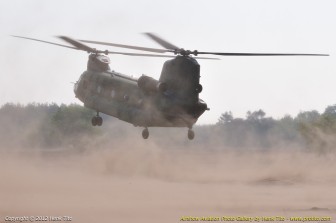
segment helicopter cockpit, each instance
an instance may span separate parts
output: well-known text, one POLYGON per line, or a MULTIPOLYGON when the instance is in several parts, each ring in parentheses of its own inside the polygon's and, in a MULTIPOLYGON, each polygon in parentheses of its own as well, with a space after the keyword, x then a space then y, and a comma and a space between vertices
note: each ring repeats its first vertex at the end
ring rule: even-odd
POLYGON ((87 69, 91 71, 95 71, 102 72, 111 70, 109 65, 110 61, 109 57, 106 56, 101 54, 91 54, 90 53, 88 62, 87 67, 87 69))

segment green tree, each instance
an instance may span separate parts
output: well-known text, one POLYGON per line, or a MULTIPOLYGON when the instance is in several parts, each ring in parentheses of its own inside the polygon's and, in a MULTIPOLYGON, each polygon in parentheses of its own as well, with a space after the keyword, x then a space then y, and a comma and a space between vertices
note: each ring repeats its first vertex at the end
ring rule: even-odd
POLYGON ((231 123, 233 120, 234 119, 231 111, 227 112, 226 112, 222 114, 221 115, 218 121, 218 124, 224 124, 231 123))

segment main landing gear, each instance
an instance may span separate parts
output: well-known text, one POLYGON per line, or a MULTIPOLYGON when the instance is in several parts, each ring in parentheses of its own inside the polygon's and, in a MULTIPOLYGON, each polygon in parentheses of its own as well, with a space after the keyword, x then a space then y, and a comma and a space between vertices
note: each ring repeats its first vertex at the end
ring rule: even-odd
POLYGON ((92 116, 91 122, 92 126, 102 126, 103 122, 103 120, 101 116, 99 116, 99 112, 97 112, 97 115, 93 117, 92 116))
POLYGON ((142 135, 143 139, 147 139, 149 136, 149 132, 147 127, 142 131, 142 135))
MULTIPOLYGON (((148 139, 149 135, 149 131, 147 127, 146 126, 144 130, 143 128, 142 135, 143 139, 148 139)), ((193 140, 195 136, 195 135, 194 131, 190 128, 189 127, 188 134, 188 138, 189 140, 193 140)))

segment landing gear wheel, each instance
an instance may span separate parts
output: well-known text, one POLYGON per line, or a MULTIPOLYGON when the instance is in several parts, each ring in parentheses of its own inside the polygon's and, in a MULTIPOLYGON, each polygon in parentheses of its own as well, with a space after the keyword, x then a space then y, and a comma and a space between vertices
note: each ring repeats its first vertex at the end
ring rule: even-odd
POLYGON ((200 84, 198 84, 198 85, 195 90, 196 90, 196 93, 201 93, 203 89, 202 85, 200 84))
POLYGON ((92 126, 96 126, 98 123, 97 122, 97 118, 95 115, 93 118, 92 116, 91 122, 92 126))
POLYGON ((142 135, 143 139, 147 139, 149 136, 149 132, 147 128, 146 128, 142 131, 142 135))
POLYGON ((103 122, 103 121, 102 117, 98 116, 96 116, 97 124, 97 126, 102 126, 103 122))
POLYGON ((193 140, 195 136, 195 134, 193 130, 191 129, 189 129, 188 132, 188 138, 189 140, 193 140))
POLYGON ((100 126, 104 123, 103 122, 102 116, 101 118, 98 114, 97 116, 92 117, 91 122, 92 126, 100 126))

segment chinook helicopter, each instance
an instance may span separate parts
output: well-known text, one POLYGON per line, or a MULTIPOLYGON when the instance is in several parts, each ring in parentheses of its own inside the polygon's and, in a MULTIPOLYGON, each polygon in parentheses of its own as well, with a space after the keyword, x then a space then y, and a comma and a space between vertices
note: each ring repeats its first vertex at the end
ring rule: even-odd
POLYGON ((83 102, 85 106, 97 112, 91 120, 92 126, 102 126, 103 120, 99 113, 104 113, 137 126, 143 127, 142 136, 146 140, 149 136, 148 127, 188 127, 188 137, 191 141, 195 135, 192 128, 202 114, 209 109, 207 105, 199 96, 202 91, 202 86, 200 83, 200 66, 196 59, 217 59, 219 58, 199 57, 197 55, 236 56, 329 56, 326 54, 290 54, 268 53, 232 53, 193 51, 182 49, 151 33, 144 33, 150 38, 166 49, 153 48, 87 40, 77 40, 64 36, 57 36, 72 46, 21 36, 12 36, 14 37, 21 38, 88 52, 89 56, 87 66, 87 70, 83 72, 79 79, 74 85, 74 92, 76 97, 83 102), (158 57, 173 58, 164 63, 159 80, 143 75, 137 79, 114 71, 109 68, 110 60, 107 54, 116 54, 129 56, 158 57), (151 52, 157 54, 141 53, 130 53, 105 50, 98 50, 83 43, 97 44, 151 52), (167 55, 161 55, 157 53, 173 53, 175 56, 167 55))

